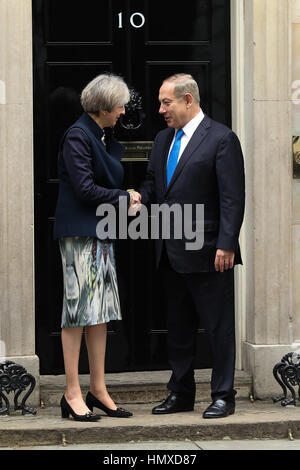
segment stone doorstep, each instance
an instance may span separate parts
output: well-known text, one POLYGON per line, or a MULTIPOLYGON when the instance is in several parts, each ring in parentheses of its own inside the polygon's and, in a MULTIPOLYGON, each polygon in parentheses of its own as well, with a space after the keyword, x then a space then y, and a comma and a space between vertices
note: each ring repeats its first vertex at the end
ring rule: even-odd
MULTIPOLYGON (((129 403, 153 403, 158 402, 166 398, 168 391, 166 386, 170 376, 170 371, 147 371, 116 373, 110 373, 106 374, 106 381, 108 390, 115 402, 120 404, 129 403)), ((42 406, 58 406, 65 387, 65 375, 52 376, 40 375, 40 395, 42 406)), ((210 383, 211 369, 195 370, 196 390, 196 402, 210 400, 210 383)), ((235 388, 237 391, 237 397, 242 398, 249 398, 252 391, 252 380, 250 375, 243 371, 236 371, 235 380, 235 388)), ((84 397, 89 389, 89 374, 79 376, 83 394, 84 397)))
POLYGON ((67 446, 71 444, 116 443, 131 442, 134 450, 134 444, 140 441, 191 441, 233 439, 300 439, 300 421, 299 408, 291 407, 282 407, 279 403, 273 404, 271 399, 264 401, 259 400, 252 402, 245 399, 238 399, 236 403, 236 413, 226 418, 211 420, 203 419, 202 414, 210 402, 202 402, 195 404, 195 411, 161 416, 152 415, 150 404, 135 405, 127 406, 134 414, 132 418, 126 419, 110 418, 104 415, 97 423, 85 423, 77 422, 72 419, 61 419, 59 407, 50 407, 38 410, 37 416, 23 416, 18 412, 14 412, 10 415, 0 417, 0 452, 2 447, 14 448, 39 445, 50 445, 67 446))

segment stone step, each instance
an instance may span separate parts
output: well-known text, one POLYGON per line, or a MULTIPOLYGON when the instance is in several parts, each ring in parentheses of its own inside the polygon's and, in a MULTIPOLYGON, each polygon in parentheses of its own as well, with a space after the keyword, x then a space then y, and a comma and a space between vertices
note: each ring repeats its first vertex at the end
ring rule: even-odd
POLYGON ((151 404, 132 404, 125 407, 134 413, 131 418, 125 419, 110 418, 103 414, 100 421, 93 423, 76 422, 71 418, 62 420, 59 407, 55 406, 40 408, 35 416, 30 415, 22 416, 20 411, 14 411, 10 416, 0 416, 0 447, 15 449, 28 446, 57 445, 62 449, 71 444, 118 443, 131 443, 133 450, 136 443, 148 441, 201 441, 227 439, 300 439, 300 421, 299 408, 289 406, 283 408, 280 403, 273 404, 272 400, 256 401, 252 402, 248 399, 238 398, 236 402, 236 411, 234 415, 220 419, 203 419, 202 414, 210 402, 197 402, 193 412, 186 412, 160 416, 151 415, 151 404))
MULTIPOLYGON (((121 404, 127 403, 131 404, 154 403, 165 399, 168 393, 166 386, 168 382, 171 372, 167 370, 165 371, 147 371, 114 373, 106 374, 106 382, 109 392, 116 403, 121 404)), ((58 406, 62 395, 65 389, 65 375, 52 376, 42 375, 40 378, 40 395, 42 406, 58 406)), ((196 392, 196 401, 210 401, 210 385, 211 369, 195 370, 196 392)), ((252 390, 252 379, 250 375, 243 371, 236 371, 235 380, 235 388, 238 392, 237 397, 242 398, 248 398, 252 390)), ((80 382, 84 398, 89 388, 89 375, 80 375, 80 382)), ((27 403, 30 404, 30 398, 27 403)))

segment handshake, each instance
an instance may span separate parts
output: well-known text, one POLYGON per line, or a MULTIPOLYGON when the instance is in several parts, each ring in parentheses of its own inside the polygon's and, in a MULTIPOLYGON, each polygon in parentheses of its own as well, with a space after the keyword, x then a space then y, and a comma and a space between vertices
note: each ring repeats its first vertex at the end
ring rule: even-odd
POLYGON ((130 205, 128 211, 128 215, 131 216, 135 216, 138 211, 140 210, 141 206, 141 201, 142 197, 140 193, 139 193, 133 189, 128 189, 127 192, 129 192, 130 196, 130 205))

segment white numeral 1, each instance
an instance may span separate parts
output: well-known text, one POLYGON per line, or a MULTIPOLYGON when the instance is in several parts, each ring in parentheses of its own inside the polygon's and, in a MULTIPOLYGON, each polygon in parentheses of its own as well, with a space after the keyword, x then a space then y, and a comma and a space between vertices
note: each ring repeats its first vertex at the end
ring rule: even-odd
POLYGON ((122 13, 121 11, 118 15, 119 19, 119 24, 118 28, 122 28, 123 27, 122 22, 122 13))

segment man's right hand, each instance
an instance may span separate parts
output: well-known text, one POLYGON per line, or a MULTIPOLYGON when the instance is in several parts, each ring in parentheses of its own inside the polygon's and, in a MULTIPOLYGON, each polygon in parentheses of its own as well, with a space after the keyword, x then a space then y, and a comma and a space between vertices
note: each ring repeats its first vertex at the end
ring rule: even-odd
POLYGON ((142 198, 141 194, 134 190, 135 189, 130 189, 126 191, 128 191, 130 195, 130 206, 137 203, 141 204, 141 198, 142 198))

